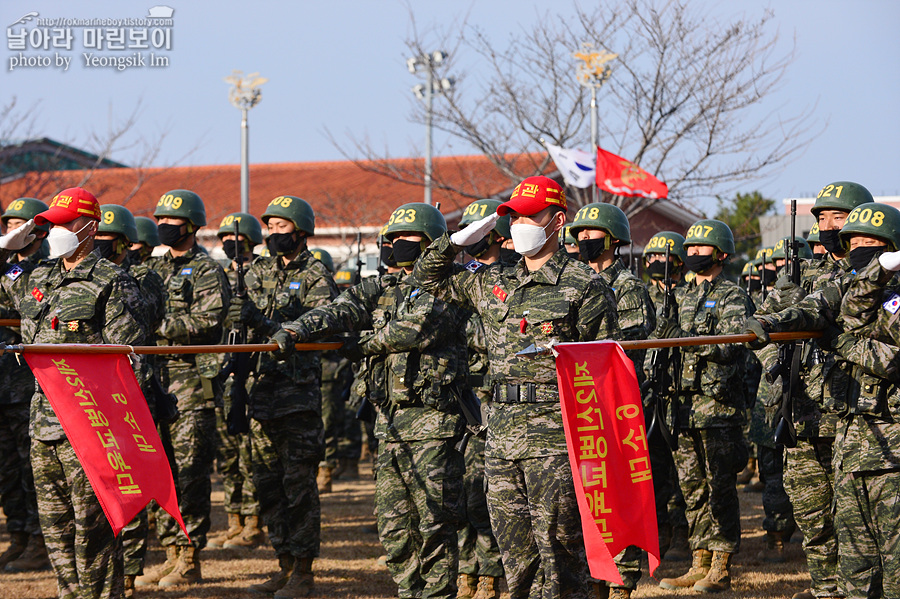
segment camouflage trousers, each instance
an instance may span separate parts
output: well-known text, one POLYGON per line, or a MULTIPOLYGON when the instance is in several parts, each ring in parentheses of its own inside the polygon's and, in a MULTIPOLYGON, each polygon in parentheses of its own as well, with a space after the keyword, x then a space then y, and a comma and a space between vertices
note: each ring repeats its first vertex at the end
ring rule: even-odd
POLYGON ((839 584, 837 573, 838 548, 834 525, 834 474, 832 460, 834 438, 801 438, 797 439, 797 447, 785 449, 784 483, 786 491, 792 502, 795 520, 804 537, 803 546, 812 583, 811 588, 816 596, 832 596, 838 594, 839 584))
POLYGON ((592 596, 592 592, 574 483, 567 453, 542 457, 510 460, 487 456, 485 462, 485 471, 488 482, 488 504, 492 527, 499 545, 511 599, 565 598, 580 599, 592 596))
POLYGON ((225 419, 226 409, 215 407, 217 440, 216 455, 217 468, 222 477, 224 492, 224 505, 226 513, 258 516, 259 508, 253 476, 251 457, 251 442, 249 434, 242 434, 232 435, 228 433, 225 419))
POLYGON ((215 454, 216 436, 215 410, 210 407, 182 412, 177 420, 169 425, 169 433, 174 454, 175 464, 173 475, 177 491, 179 506, 190 540, 184 534, 175 520, 163 510, 158 511, 157 530, 160 543, 164 546, 175 545, 183 546, 190 545, 202 549, 206 544, 206 536, 210 529, 211 491, 210 477, 215 454))
POLYGON ((458 531, 459 543, 459 573, 493 577, 503 577, 503 568, 499 548, 491 528, 485 485, 484 464, 485 438, 473 436, 468 439, 464 454, 465 464, 465 473, 463 478, 464 496, 463 506, 465 514, 462 525, 458 531))
POLYGON ((326 464, 333 468, 338 464, 341 441, 345 434, 347 413, 345 407, 349 389, 353 382, 353 372, 349 367, 339 370, 336 378, 329 380, 323 380, 321 384, 322 404, 322 418, 324 427, 325 451, 323 464, 326 464))
POLYGON ((764 484, 762 496, 762 502, 764 510, 763 529, 768 532, 793 532, 796 527, 794 520, 793 507, 784 486, 783 446, 771 447, 759 444, 757 448, 757 460, 760 477, 764 484))
POLYGON ((8 532, 25 532, 32 536, 40 533, 37 504, 30 458, 29 419, 29 401, 9 404, 0 404, 0 504, 6 517, 8 532))
POLYGON ((462 516, 464 459, 454 446, 457 438, 417 441, 381 442, 379 446, 375 497, 377 526, 382 544, 387 554, 387 565, 401 598, 424 597, 455 598, 458 561, 458 529, 462 516))
POLYGON ((356 411, 348 407, 345 408, 344 425, 344 432, 338 443, 337 457, 341 459, 354 460, 359 460, 361 456, 363 443, 363 424, 360 420, 356 419, 356 411))
POLYGON ((667 527, 687 529, 687 522, 685 514, 685 501, 678 482, 672 451, 663 439, 657 432, 648 439, 648 446, 652 472, 658 528, 661 530, 667 527))
POLYGON ((120 598, 124 596, 124 581, 121 543, 115 537, 98 500, 68 439, 54 442, 31 441, 31 454, 41 526, 48 553, 57 579, 60 599, 120 598))
POLYGON ((251 438, 254 478, 260 505, 260 514, 268 530, 269 539, 277 555, 291 554, 296 558, 313 558, 319 556, 320 542, 321 512, 316 477, 317 466, 322 455, 323 429, 320 416, 314 412, 297 412, 269 420, 251 420, 251 438))
POLYGON ((739 501, 736 488, 736 474, 747 464, 747 455, 742 430, 738 427, 695 429, 682 430, 679 440, 679 449, 673 454, 680 484, 686 504, 686 514, 689 530, 689 543, 692 550, 702 549, 731 553, 735 553, 739 550, 741 531, 739 501))
POLYGON ((838 555, 838 569, 843 590, 848 598, 900 597, 900 511, 900 470, 864 475, 844 471, 838 466, 835 470, 835 500, 836 506, 835 527, 839 550, 838 555))

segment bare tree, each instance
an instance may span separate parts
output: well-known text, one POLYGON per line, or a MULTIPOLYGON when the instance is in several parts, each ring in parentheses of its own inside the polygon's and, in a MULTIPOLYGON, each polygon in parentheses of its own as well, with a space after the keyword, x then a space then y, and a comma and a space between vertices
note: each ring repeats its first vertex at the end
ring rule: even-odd
MULTIPOLYGON (((779 55, 777 44, 779 36, 770 10, 756 20, 742 18, 725 24, 710 18, 703 7, 688 0, 621 0, 615 8, 605 4, 592 12, 576 9, 572 18, 545 14, 532 26, 499 43, 477 26, 464 23, 450 31, 419 32, 411 13, 412 31, 406 44, 414 56, 439 48, 451 50, 449 59, 438 66, 440 76, 453 73, 459 83, 434 103, 433 126, 485 156, 510 184, 553 167, 548 156, 535 160, 534 153, 543 151, 542 140, 565 147, 589 146, 589 92, 576 82, 573 53, 584 42, 618 53, 610 79, 599 91, 601 147, 630 159, 668 184, 670 200, 682 201, 726 195, 744 183, 777 173, 801 152, 818 133, 811 110, 771 105, 772 99, 794 59, 794 50, 779 55), (475 69, 464 66, 474 58, 475 69)), ((359 166, 409 183, 422 184, 422 163, 391 161, 364 139, 351 138, 351 149, 343 148, 332 139, 336 146, 359 166)), ((658 200, 604 195, 604 200, 622 207, 632 216, 658 200)), ((437 189, 455 187, 436 167, 433 182, 437 189)), ((411 120, 424 123, 426 111, 420 102, 413 102, 411 120)), ((577 206, 589 201, 590 194, 576 189, 570 195, 577 206)), ((462 190, 464 197, 480 197, 462 190)))

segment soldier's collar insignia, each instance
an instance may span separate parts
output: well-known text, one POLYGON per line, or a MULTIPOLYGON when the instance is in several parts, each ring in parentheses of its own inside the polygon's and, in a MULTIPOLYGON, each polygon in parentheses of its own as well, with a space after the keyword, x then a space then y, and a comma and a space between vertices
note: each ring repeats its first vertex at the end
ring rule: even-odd
POLYGON ((900 295, 894 293, 883 305, 884 309, 892 314, 896 314, 900 308, 900 295))
POLYGON ((499 285, 495 285, 492 290, 492 293, 503 302, 507 299, 508 295, 504 290, 499 287, 499 285))

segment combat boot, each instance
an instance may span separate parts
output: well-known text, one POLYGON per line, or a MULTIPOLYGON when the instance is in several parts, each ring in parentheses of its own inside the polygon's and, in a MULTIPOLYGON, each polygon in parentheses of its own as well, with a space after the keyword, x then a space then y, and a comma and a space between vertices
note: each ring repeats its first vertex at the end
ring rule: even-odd
POLYGON ((225 541, 224 548, 255 548, 262 544, 266 541, 266 537, 263 531, 259 527, 259 516, 246 516, 243 529, 239 535, 230 539, 225 541))
POLYGON ((175 568, 168 574, 159 580, 158 587, 165 588, 185 584, 192 584, 202 581, 201 566, 200 567, 199 554, 200 550, 189 545, 181 547, 175 568))
POLYGON ((668 561, 686 561, 691 559, 691 552, 688 540, 688 528, 681 526, 673 527, 671 542, 669 548, 663 557, 668 561))
POLYGON ((741 472, 737 474, 736 484, 741 485, 749 483, 754 476, 756 469, 756 458, 749 458, 745 467, 741 472))
POLYGON ((733 554, 725 552, 714 551, 710 568, 706 576, 693 585, 693 590, 700 592, 719 592, 731 589, 730 564, 733 554))
POLYGON ((500 591, 499 578, 487 576, 480 576, 478 582, 477 591, 474 596, 474 599, 499 599, 500 595, 500 591))
POLYGON ((784 543, 785 541, 785 533, 781 531, 767 531, 765 538, 766 547, 758 553, 757 557, 760 561, 768 563, 786 563, 784 543))
POLYGON ((319 494, 332 493, 332 469, 329 465, 324 465, 319 467, 317 475, 317 483, 319 494))
POLYGON ((698 549, 693 551, 692 565, 688 572, 681 576, 676 578, 665 578, 660 580, 659 587, 666 589, 673 590, 681 588, 692 588, 697 581, 704 579, 710 570, 713 553, 705 549, 698 549))
POLYGON ((294 568, 286 584, 274 594, 274 599, 292 599, 309 596, 314 589, 314 579, 312 571, 312 566, 313 558, 296 558, 294 568))
POLYGON ((809 589, 796 593, 792 597, 792 599, 817 599, 811 589, 809 589))
POLYGON ((608 596, 608 599, 630 599, 632 590, 627 588, 610 588, 608 596))
POLYGON ((135 582, 136 576, 132 575, 126 575, 124 578, 124 596, 126 599, 130 599, 134 597, 135 591, 135 582))
POLYGON ((228 523, 228 529, 212 538, 208 539, 207 543, 207 547, 212 548, 222 548, 226 542, 240 535, 243 529, 244 524, 242 515, 238 513, 227 513, 228 523))
POLYGON ((175 568, 178 562, 180 547, 176 545, 170 545, 166 547, 166 561, 152 570, 143 574, 135 579, 135 587, 145 587, 154 586, 164 577, 171 573, 175 568))
POLYGON ((478 590, 479 580, 477 576, 463 573, 459 573, 457 581, 458 590, 457 595, 457 599, 470 599, 474 598, 478 590))
POLYGON ((26 532, 10 532, 10 545, 4 553, 0 555, 0 570, 7 564, 19 558, 27 547, 29 539, 29 534, 26 532))
POLYGON ((279 566, 279 571, 273 574, 271 578, 263 583, 251 585, 248 590, 253 593, 271 595, 285 586, 291 575, 295 562, 295 558, 290 554, 282 554, 278 556, 279 566))
POLYGON ((5 571, 10 572, 24 572, 44 570, 49 569, 50 562, 43 536, 41 535, 31 535, 27 546, 18 558, 6 564, 5 571))

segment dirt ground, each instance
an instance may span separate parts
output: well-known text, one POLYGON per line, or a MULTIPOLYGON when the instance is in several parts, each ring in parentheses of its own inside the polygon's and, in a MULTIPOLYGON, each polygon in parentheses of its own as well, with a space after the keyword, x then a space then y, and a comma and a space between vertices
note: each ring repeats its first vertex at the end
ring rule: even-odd
MULTIPOLYGON (((383 552, 374 529, 373 502, 374 486, 370 468, 368 464, 361 466, 359 480, 335 480, 334 492, 322 496, 322 540, 321 557, 315 562, 316 598, 387 598, 396 596, 396 590, 386 569, 376 563, 383 552)), ((721 599, 763 599, 787 597, 807 587, 809 582, 798 533, 787 549, 788 562, 780 565, 765 564, 755 557, 763 546, 761 494, 741 492, 743 537, 741 551, 735 558, 732 591, 718 594, 721 599)), ((266 579, 276 568, 275 552, 267 548, 205 550, 202 554, 204 583, 195 587, 167 590, 139 591, 137 597, 175 599, 215 598, 232 599, 259 597, 245 591, 249 585, 266 579)), ((56 598, 55 579, 50 571, 21 574, 0 573, 0 599, 56 598)), ((652 578, 645 576, 634 594, 634 598, 653 597, 700 596, 692 591, 673 592, 660 589, 652 578)), ((226 527, 221 487, 216 480, 213 496, 213 530, 218 531, 226 527)), ((689 564, 663 561, 655 577, 678 576, 686 570, 689 564)), ((163 561, 164 553, 156 542, 152 541, 149 557, 150 566, 163 561)), ((9 543, 4 521, 0 519, 0 551, 5 550, 9 543)))

